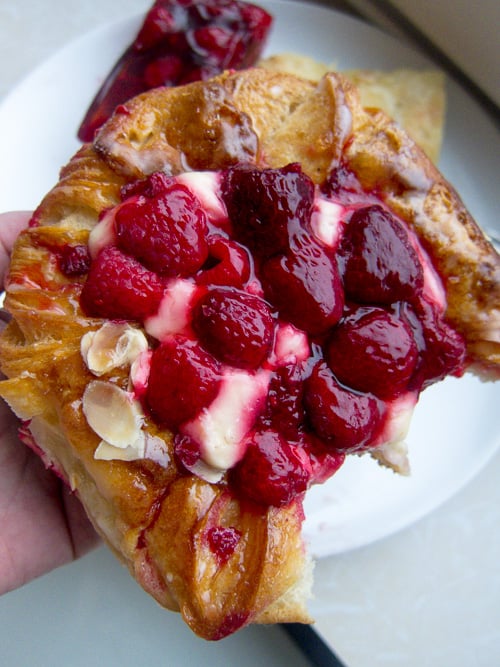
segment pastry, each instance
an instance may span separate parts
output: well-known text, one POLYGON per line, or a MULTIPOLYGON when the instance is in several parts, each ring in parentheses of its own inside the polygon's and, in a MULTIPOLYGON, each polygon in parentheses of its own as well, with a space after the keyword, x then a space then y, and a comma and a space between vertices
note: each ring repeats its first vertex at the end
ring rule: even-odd
MULTIPOLYGON (((361 104, 365 107, 381 109, 400 125, 437 165, 443 140, 446 105, 445 78, 442 71, 434 69, 417 69, 399 68, 390 71, 376 70, 342 70, 341 74, 354 84, 359 92, 361 104)), ((327 65, 302 54, 292 53, 282 53, 265 58, 259 62, 259 66, 275 71, 287 72, 317 82, 329 71, 340 71, 335 64, 327 65)))
POLYGON ((45 197, 16 243, 7 280, 5 306, 13 317, 0 339, 0 362, 7 379, 0 383, 0 392, 21 420, 21 437, 78 495, 96 528, 146 591, 165 607, 180 611, 194 633, 217 640, 252 622, 310 622, 306 604, 312 569, 301 535, 303 497, 309 487, 333 475, 347 456, 369 454, 398 472, 408 472, 403 437, 420 391, 433 382, 471 369, 490 379, 498 378, 500 366, 499 257, 465 209, 457 194, 405 132, 382 112, 364 110, 352 85, 340 75, 328 74, 317 84, 290 75, 254 68, 175 88, 159 88, 128 101, 61 171, 59 183, 45 197))

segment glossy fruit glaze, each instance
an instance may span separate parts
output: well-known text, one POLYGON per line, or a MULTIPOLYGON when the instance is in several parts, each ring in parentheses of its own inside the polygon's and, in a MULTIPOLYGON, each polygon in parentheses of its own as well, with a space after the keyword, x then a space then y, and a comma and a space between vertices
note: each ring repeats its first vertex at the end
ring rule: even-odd
MULTIPOLYGON (((450 374, 461 375, 465 364, 465 345, 460 335, 446 322, 444 292, 428 257, 412 232, 375 195, 362 192, 353 175, 340 166, 319 189, 296 163, 277 170, 238 165, 220 173, 194 173, 172 177, 157 173, 122 190, 122 202, 104 214, 89 238, 91 264, 81 292, 81 308, 91 317, 132 320, 142 324, 150 340, 147 374, 135 388, 149 418, 174 433, 175 451, 179 468, 227 486, 240 497, 262 505, 282 506, 304 493, 311 484, 328 479, 342 464, 346 455, 372 449, 390 440, 395 415, 404 405, 413 406, 422 388, 450 374)), ((214 550, 231 549, 235 536, 214 533, 210 538, 214 550)))
POLYGON ((227 69, 240 69, 252 66, 259 59, 272 23, 272 17, 260 7, 238 0, 157 0, 149 11, 134 41, 121 56, 94 99, 78 131, 78 137, 85 142, 92 141, 96 131, 109 117, 117 107, 136 95, 156 87, 179 85, 198 80, 205 80, 227 69))

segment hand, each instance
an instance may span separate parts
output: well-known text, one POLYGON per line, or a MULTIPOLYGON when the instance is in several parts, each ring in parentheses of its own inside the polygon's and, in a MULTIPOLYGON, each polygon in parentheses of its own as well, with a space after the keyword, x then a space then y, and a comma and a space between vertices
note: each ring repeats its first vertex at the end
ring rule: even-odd
MULTIPOLYGON (((95 546, 99 541, 79 501, 53 473, 45 469, 41 461, 17 436, 18 422, 8 406, 0 398, 0 594, 18 587, 34 578, 81 556, 95 546)), ((15 238, 28 223, 30 214, 22 212, 0 214, 0 280, 2 285, 8 266, 10 254, 15 238)))

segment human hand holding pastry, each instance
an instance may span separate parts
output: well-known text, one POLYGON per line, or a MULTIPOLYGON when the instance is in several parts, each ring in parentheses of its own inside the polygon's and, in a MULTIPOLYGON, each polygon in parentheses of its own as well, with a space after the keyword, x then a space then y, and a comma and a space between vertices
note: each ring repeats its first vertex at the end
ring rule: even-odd
MULTIPOLYGON (((18 436, 19 422, 5 403, 1 400, 0 405, 0 594, 19 587, 34 578, 81 556, 97 544, 98 539, 79 502, 56 475, 45 468, 40 458, 21 442, 18 436)), ((28 224, 30 213, 26 212, 0 213, 0 276, 3 284, 13 243, 19 232, 28 224)))

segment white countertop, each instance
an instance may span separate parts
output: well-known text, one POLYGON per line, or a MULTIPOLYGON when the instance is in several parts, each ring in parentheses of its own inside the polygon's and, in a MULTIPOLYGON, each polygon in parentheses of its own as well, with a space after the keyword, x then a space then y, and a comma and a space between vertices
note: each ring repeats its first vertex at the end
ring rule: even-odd
MULTIPOLYGON (((316 565, 315 599, 311 607, 317 619, 316 627, 348 667, 432 667, 493 667, 500 664, 500 459, 498 453, 482 472, 454 497, 425 518, 393 536, 351 552, 321 560, 316 565)), ((123 15, 146 10, 151 3, 144 0, 88 0, 50 0, 44 4, 36 0, 0 0, 0 98, 8 93, 30 70, 65 44, 94 27, 115 19, 118 4, 123 15)), ((78 563, 31 584, 0 599, 0 663, 20 666, 36 664, 41 667, 106 664, 93 654, 73 656, 55 648, 60 639, 40 634, 40 623, 56 625, 67 613, 74 613, 76 634, 78 604, 85 604, 86 576, 78 563), (44 609, 31 609, 30 598, 49 581, 55 592, 44 609), (74 584, 77 596, 70 590, 74 584)), ((176 615, 165 617, 166 660, 116 653, 116 664, 122 667, 131 664, 193 665, 228 664, 251 665, 260 663, 293 667, 308 664, 278 628, 250 628, 223 643, 207 646, 184 630, 176 615)), ((128 580, 107 553, 100 550, 89 557, 97 569, 96 580, 104 587, 108 577, 128 580)), ((103 636, 116 641, 110 623, 103 636)), ((137 597, 139 614, 144 596, 137 597)))

